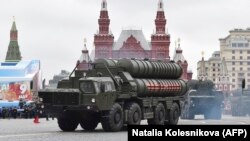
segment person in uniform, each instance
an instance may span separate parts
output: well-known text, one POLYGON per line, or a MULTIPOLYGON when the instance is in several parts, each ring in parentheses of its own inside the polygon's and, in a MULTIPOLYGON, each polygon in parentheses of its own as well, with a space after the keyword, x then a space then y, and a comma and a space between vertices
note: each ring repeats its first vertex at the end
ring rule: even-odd
POLYGON ((26 105, 24 108, 24 116, 27 120, 28 118, 28 113, 29 115, 28 107, 26 105))
POLYGON ((8 119, 12 118, 12 107, 9 107, 7 110, 7 115, 8 119))
POLYGON ((12 110, 12 114, 14 119, 18 118, 17 117, 17 107, 14 107, 12 110))
POLYGON ((6 109, 4 106, 2 110, 2 115, 3 119, 5 119, 7 110, 6 109))

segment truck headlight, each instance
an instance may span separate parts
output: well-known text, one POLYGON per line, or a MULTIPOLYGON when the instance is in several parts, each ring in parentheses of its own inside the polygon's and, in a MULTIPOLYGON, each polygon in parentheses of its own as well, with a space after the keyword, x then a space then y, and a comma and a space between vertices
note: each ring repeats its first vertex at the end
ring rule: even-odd
POLYGON ((90 108, 90 106, 87 106, 88 111, 90 108))
POLYGON ((42 110, 44 107, 44 105, 41 105, 42 110))
POLYGON ((42 102, 43 100, 43 98, 38 98, 40 99, 38 100, 42 102))
POLYGON ((95 103, 95 98, 92 98, 91 101, 93 103, 95 103))

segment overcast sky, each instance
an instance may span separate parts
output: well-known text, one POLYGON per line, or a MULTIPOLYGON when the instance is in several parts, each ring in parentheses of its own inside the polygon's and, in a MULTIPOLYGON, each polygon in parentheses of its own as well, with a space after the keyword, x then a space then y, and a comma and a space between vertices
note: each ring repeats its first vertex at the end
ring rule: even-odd
MULTIPOLYGON (((41 60, 41 65, 43 73, 43 77, 48 81, 54 74, 58 74, 61 69, 71 71, 74 67, 81 54, 85 37, 87 41, 88 50, 93 48, 93 37, 98 28, 98 20, 101 7, 101 0, 0 0, 0 62, 4 61, 9 43, 9 34, 12 23, 12 17, 15 16, 17 28, 19 32, 19 45, 23 59, 37 59, 41 60)), ((250 27, 250 0, 163 0, 165 15, 167 19, 167 28, 171 36, 170 55, 172 58, 175 46, 174 41, 181 37, 181 46, 184 56, 189 63, 189 67, 194 73, 193 78, 196 78, 196 64, 201 58, 201 51, 205 50, 205 59, 208 59, 214 51, 219 50, 219 38, 224 38, 229 34, 229 30, 236 28, 245 28, 250 27)), ((117 40, 123 28, 132 27, 136 27, 142 29, 147 40, 150 40, 150 36, 155 28, 154 22, 156 15, 158 0, 107 0, 108 6, 109 16, 111 20, 110 28, 117 40)))

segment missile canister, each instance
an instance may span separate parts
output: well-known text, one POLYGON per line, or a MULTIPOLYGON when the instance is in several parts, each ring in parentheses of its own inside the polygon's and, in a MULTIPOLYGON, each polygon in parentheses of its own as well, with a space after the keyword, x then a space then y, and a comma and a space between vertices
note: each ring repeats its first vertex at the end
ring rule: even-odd
POLYGON ((99 59, 95 60, 95 63, 98 64, 104 64, 108 67, 113 67, 117 66, 117 60, 111 59, 99 59))
POLYGON ((178 79, 182 74, 182 70, 181 66, 176 63, 168 62, 170 63, 161 62, 140 60, 122 59, 120 60, 118 60, 117 65, 118 66, 123 68, 125 72, 126 71, 128 72, 135 78, 157 78, 174 79, 178 79))
POLYGON ((184 95, 187 91, 188 89, 187 85, 185 81, 180 79, 175 80, 161 79, 135 79, 135 81, 137 85, 137 92, 139 97, 154 96, 156 97, 159 96, 165 97, 170 96, 180 96, 184 95))

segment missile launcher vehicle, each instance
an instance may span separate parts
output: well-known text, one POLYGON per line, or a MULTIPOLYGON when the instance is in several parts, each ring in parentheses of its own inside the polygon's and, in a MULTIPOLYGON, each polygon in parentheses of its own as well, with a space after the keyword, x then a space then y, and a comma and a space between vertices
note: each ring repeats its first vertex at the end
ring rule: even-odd
POLYGON ((180 102, 187 91, 187 84, 184 80, 179 79, 182 74, 182 67, 173 62, 164 63, 166 62, 144 60, 128 59, 113 60, 109 59, 99 59, 94 62, 91 70, 86 71, 76 70, 74 69, 68 79, 64 79, 58 83, 57 89, 44 89, 39 91, 39 96, 44 106, 44 110, 57 118, 60 129, 64 131, 74 131, 79 124, 85 130, 93 130, 97 127, 97 123, 101 123, 104 130, 107 131, 120 131, 125 125, 139 125, 142 120, 147 120, 148 124, 160 125, 169 124, 173 125, 177 124, 181 113, 180 102))
POLYGON ((217 120, 221 119, 224 96, 222 92, 222 91, 217 90, 214 88, 214 84, 212 81, 208 80, 191 80, 187 82, 190 89, 185 96, 185 100, 182 108, 181 118, 184 119, 194 119, 196 114, 197 115, 204 115, 205 120, 206 119, 217 119, 217 120))

